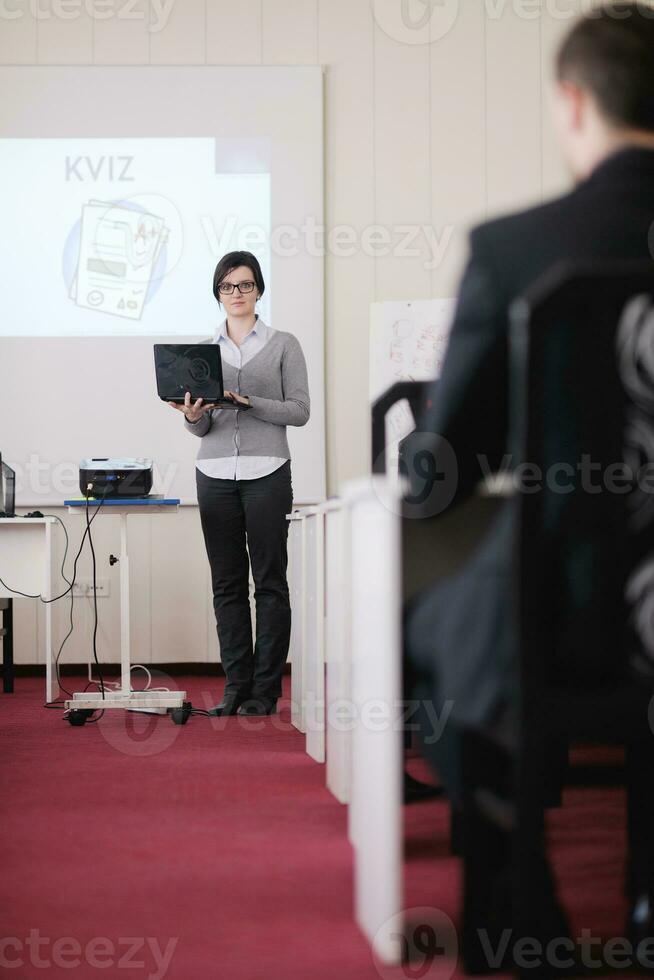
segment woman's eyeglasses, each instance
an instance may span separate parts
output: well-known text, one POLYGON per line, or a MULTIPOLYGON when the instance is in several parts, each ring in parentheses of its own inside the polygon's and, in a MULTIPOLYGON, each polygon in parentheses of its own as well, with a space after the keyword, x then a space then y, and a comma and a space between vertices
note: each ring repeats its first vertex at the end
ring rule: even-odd
POLYGON ((237 288, 240 294, 252 292, 255 287, 255 281, 242 281, 244 282, 234 284, 232 283, 224 282, 219 284, 218 289, 221 294, 228 295, 233 294, 235 288, 237 288))

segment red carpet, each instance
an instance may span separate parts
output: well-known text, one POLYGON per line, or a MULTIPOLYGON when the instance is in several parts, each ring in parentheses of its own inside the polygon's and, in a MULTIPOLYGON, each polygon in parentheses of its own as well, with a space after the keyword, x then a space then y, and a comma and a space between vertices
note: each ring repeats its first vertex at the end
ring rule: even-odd
MULTIPOLYGON (((379 976, 367 944, 352 920, 352 860, 346 833, 346 811, 324 788, 324 769, 304 753, 304 739, 291 727, 288 707, 282 702, 280 715, 266 719, 192 719, 182 728, 167 719, 108 711, 100 722, 76 730, 63 721, 59 711, 42 709, 43 680, 18 677, 15 695, 0 695, 3 774, 2 897, 5 970, 19 978, 52 977, 190 980, 224 977, 228 980, 374 980, 379 976)), ((568 808, 553 818, 556 864, 565 881, 563 891, 577 928, 587 925, 600 935, 620 935, 623 911, 619 892, 623 857, 622 800, 617 790, 571 791, 568 808)), ((447 806, 432 802, 406 808, 407 851, 406 906, 435 906, 457 921, 459 863, 449 856, 447 806)), ((220 684, 207 678, 179 680, 198 708, 217 702, 220 684)), ((427 976, 445 979, 456 974, 444 963, 427 976)), ((385 978, 410 976, 399 969, 380 971, 385 978)))

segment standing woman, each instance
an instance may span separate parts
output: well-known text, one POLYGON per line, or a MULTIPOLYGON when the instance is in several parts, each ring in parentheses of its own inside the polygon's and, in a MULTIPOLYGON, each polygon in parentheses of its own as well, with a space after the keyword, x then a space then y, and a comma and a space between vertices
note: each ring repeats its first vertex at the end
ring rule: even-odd
POLYGON ((220 345, 226 396, 244 408, 224 409, 191 401, 189 392, 184 405, 171 405, 184 413, 186 429, 201 439, 196 466, 197 493, 203 533, 211 570, 215 616, 226 683, 223 700, 210 712, 217 715, 275 713, 289 647, 291 618, 287 577, 287 516, 292 506, 291 464, 285 426, 307 424, 310 410, 306 363, 296 336, 266 325, 254 310, 265 288, 259 261, 250 252, 238 251, 226 254, 215 267, 212 292, 227 314, 212 342, 220 345), (249 562, 255 584, 256 639, 253 647, 249 593, 249 562))

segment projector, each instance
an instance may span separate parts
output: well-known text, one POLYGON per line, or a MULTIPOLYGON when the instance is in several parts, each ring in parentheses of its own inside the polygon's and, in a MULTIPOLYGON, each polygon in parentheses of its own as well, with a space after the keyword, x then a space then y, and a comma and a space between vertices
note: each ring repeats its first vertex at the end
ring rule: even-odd
POLYGON ((152 460, 147 458, 134 458, 106 457, 83 459, 80 463, 79 485, 83 495, 96 498, 113 497, 145 497, 149 495, 153 481, 153 467, 152 460), (89 484, 91 489, 87 490, 89 484))

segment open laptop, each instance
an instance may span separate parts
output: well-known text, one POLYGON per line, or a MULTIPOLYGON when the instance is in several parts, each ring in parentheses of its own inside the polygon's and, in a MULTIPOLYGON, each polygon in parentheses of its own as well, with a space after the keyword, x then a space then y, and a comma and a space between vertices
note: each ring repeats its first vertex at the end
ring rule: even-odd
POLYGON ((0 452, 0 517, 15 517, 15 472, 7 464, 2 462, 2 457, 0 452))
POLYGON ((162 400, 180 404, 184 404, 186 391, 190 392, 192 403, 201 397, 205 404, 210 403, 222 408, 246 410, 249 406, 239 404, 224 396, 224 388, 220 347, 216 344, 154 344, 154 356, 158 395, 162 400))

